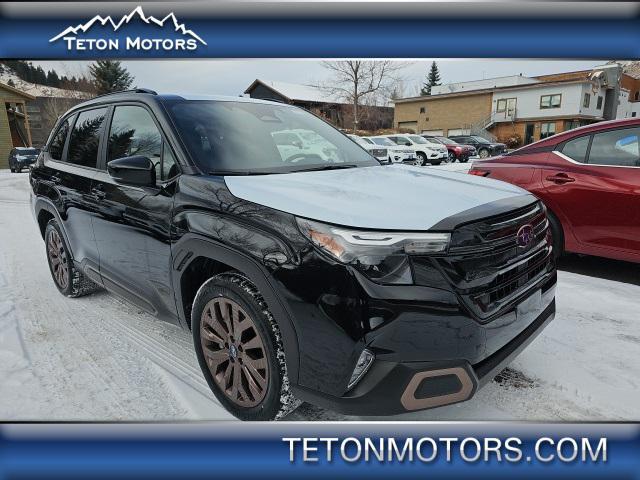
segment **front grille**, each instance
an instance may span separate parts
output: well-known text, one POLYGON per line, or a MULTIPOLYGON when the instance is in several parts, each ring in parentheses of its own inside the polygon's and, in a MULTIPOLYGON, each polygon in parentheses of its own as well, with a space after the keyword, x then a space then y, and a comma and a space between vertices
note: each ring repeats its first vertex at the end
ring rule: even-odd
POLYGON ((371 152, 374 157, 385 157, 387 154, 387 150, 385 149, 373 149, 371 152))
POLYGON ((502 215, 473 222, 457 227, 452 233, 449 255, 437 259, 437 261, 455 290, 463 300, 465 304, 480 320, 487 321, 504 311, 526 295, 540 283, 553 268, 551 245, 547 234, 549 226, 545 210, 540 201, 534 204, 502 215), (534 228, 531 242, 525 248, 517 244, 517 234, 524 225, 530 225, 534 228))

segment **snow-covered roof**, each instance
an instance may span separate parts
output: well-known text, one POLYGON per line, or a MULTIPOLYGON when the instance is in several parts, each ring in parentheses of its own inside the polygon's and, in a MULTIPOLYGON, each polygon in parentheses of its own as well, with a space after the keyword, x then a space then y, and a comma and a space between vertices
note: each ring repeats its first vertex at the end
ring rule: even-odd
POLYGON ((617 61, 621 64, 623 68, 623 72, 628 75, 636 79, 640 79, 640 61, 634 61, 617 61))
POLYGON ((46 86, 25 81, 21 79, 8 68, 0 69, 0 83, 6 84, 8 85, 11 81, 14 88, 35 97, 77 98, 89 98, 92 96, 85 92, 64 89, 46 86))
POLYGON ((342 100, 335 97, 333 98, 321 89, 311 85, 297 84, 279 81, 256 79, 243 93, 249 93, 259 83, 260 83, 273 90, 290 100, 294 100, 321 103, 347 103, 342 100))

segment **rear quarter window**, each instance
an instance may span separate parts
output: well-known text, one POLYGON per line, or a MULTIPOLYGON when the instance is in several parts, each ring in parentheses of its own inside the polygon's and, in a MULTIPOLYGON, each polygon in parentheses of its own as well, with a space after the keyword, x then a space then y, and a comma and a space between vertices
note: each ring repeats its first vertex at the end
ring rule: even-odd
POLYGON ((62 160, 63 151, 67 136, 69 132, 70 126, 70 119, 66 119, 59 127, 52 139, 49 145, 48 150, 50 157, 55 160, 62 160))

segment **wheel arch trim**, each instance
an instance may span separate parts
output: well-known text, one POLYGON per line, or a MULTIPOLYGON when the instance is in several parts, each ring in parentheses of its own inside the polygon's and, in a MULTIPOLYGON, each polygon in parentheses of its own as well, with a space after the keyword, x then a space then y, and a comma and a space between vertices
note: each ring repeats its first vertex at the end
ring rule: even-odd
POLYGON ((288 310, 285 302, 278 293, 273 284, 272 278, 267 269, 245 254, 198 234, 188 233, 172 246, 173 257, 172 276, 172 281, 178 315, 184 327, 188 329, 188 320, 185 316, 185 312, 180 285, 183 277, 189 265, 197 258, 204 257, 222 263, 247 276, 256 286, 262 295, 280 330, 289 378, 292 383, 297 384, 299 367, 299 354, 298 337, 291 314, 288 310))

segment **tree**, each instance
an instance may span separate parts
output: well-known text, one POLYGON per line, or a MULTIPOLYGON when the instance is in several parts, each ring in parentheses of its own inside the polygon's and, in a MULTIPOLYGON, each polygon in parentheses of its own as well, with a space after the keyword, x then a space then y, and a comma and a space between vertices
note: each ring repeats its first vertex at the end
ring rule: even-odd
POLYGON ((126 90, 131 86, 134 80, 133 76, 128 72, 126 68, 122 66, 120 61, 108 60, 98 60, 88 68, 93 79, 93 84, 98 95, 119 91, 126 90))
POLYGON ((345 100, 353 105, 353 132, 357 131, 359 118, 359 107, 368 101, 372 103, 380 97, 388 99, 395 83, 400 80, 399 73, 407 64, 391 61, 350 61, 331 61, 323 62, 324 67, 328 69, 333 74, 329 80, 315 86, 322 90, 329 98, 345 100))
POLYGON ((425 96, 427 95, 431 95, 431 90, 433 86, 437 86, 441 84, 440 82, 441 80, 438 67, 435 61, 433 61, 428 74, 426 83, 423 84, 421 91, 421 95, 425 96))

